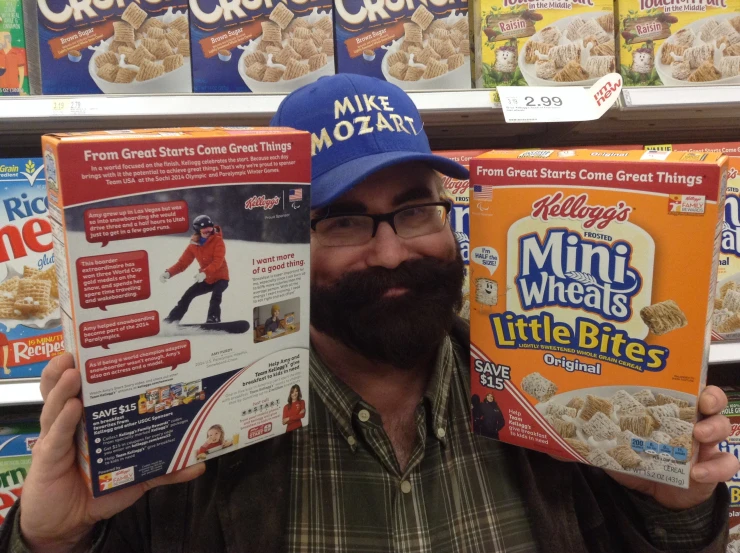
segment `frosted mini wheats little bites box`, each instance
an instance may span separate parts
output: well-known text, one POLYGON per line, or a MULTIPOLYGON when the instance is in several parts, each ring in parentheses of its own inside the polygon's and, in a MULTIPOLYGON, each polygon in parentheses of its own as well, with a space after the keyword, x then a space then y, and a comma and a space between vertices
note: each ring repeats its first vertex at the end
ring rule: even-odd
POLYGON ((495 438, 561 457, 681 487, 688 487, 690 467, 694 456, 693 429, 697 414, 697 398, 705 382, 708 354, 727 158, 719 153, 566 150, 491 152, 471 161, 471 287, 472 393, 482 405, 495 402, 501 415, 495 438))
POLYGON ((38 28, 43 94, 140 94, 192 92, 188 8, 188 0, 109 0, 105 1, 51 0, 38 0, 38 28))
POLYGON ((101 132, 44 136, 42 145, 49 182, 49 201, 65 345, 82 373, 83 420, 78 433, 79 460, 96 497, 302 427, 308 423, 310 140, 308 133, 279 128, 261 129, 212 128, 101 132))

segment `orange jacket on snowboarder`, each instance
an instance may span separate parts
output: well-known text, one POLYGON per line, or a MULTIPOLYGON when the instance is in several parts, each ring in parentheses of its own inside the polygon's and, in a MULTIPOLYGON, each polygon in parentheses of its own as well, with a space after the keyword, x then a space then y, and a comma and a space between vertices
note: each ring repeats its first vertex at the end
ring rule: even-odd
POLYGON ((219 280, 229 280, 228 267, 225 258, 225 247, 220 226, 215 226, 214 231, 201 246, 200 241, 200 234, 193 235, 190 243, 178 261, 167 270, 171 277, 182 272, 190 266, 195 258, 198 262, 201 272, 205 273, 207 283, 212 284, 219 280))

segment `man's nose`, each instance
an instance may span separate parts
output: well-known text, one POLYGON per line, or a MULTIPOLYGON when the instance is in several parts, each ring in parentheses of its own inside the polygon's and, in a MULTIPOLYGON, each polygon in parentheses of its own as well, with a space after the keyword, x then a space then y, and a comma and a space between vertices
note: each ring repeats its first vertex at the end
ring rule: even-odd
POLYGON ((367 259, 368 266, 380 266, 391 269, 396 267, 403 262, 409 259, 409 252, 402 239, 395 233, 390 224, 386 222, 382 222, 378 227, 375 237, 371 241, 370 245, 371 249, 367 259))

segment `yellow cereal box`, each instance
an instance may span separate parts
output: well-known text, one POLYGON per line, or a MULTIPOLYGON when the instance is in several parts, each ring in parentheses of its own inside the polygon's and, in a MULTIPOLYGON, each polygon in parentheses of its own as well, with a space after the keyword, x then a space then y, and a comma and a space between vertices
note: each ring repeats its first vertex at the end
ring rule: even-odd
POLYGON ((740 83, 740 0, 704 0, 697 2, 675 2, 671 0, 619 0, 620 64, 625 86, 693 86, 740 83))
POLYGON ((556 86, 571 85, 586 86, 594 83, 601 77, 616 70, 613 4, 611 0, 480 0, 479 8, 475 10, 476 38, 476 65, 481 68, 475 85, 480 88, 491 88, 499 85, 514 86, 556 86))
POLYGON ((500 440, 599 467, 688 488, 697 397, 705 382, 722 205, 726 176, 726 157, 718 153, 571 150, 491 152, 471 161, 471 376, 474 430, 500 440))

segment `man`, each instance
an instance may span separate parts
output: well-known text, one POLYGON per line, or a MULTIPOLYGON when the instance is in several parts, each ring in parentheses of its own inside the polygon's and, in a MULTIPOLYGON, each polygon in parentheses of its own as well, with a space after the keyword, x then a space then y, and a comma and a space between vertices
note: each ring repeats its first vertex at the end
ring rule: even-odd
POLYGON ((192 227, 195 232, 191 239, 189 244, 177 263, 165 271, 160 277, 160 281, 164 283, 174 276, 184 271, 196 259, 199 265, 199 270, 194 276, 194 284, 188 288, 176 305, 164 320, 169 323, 179 323, 186 313, 192 301, 198 296, 211 293, 206 323, 220 323, 222 296, 229 284, 229 277, 228 268, 225 258, 226 250, 220 227, 214 224, 209 215, 200 215, 194 219, 192 227))
POLYGON ((25 95, 24 85, 26 69, 26 53, 24 48, 13 48, 11 34, 7 31, 0 31, 0 95, 25 95))
POLYGON ((651 553, 661 551, 721 553, 727 537, 728 494, 723 482, 739 469, 736 458, 719 452, 715 444, 729 434, 729 421, 718 414, 727 401, 720 390, 709 386, 699 401, 706 419, 695 425, 695 436, 702 444, 688 491, 554 459, 472 434, 469 423, 468 328, 453 315, 460 302, 462 266, 436 171, 466 179, 464 168, 431 154, 418 112, 408 97, 393 85, 366 77, 343 75, 322 79, 291 94, 281 105, 272 124, 295 126, 313 133, 311 359, 310 424, 305 428, 167 476, 93 500, 75 466, 74 428, 81 415, 80 377, 67 356, 53 360, 42 377, 42 429, 19 507, 14 507, 0 536, 0 550, 11 551, 190 552, 363 552, 486 552, 651 553))

